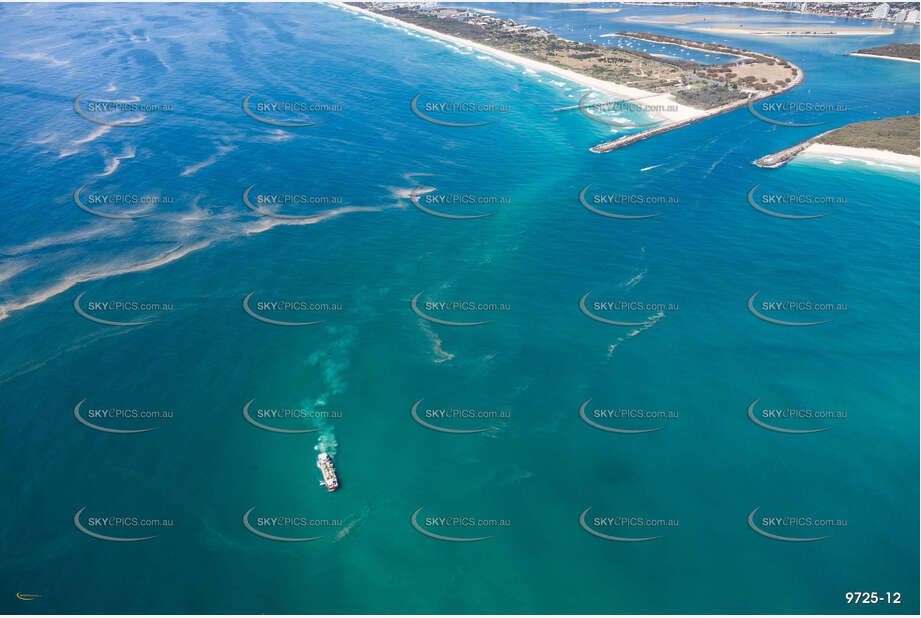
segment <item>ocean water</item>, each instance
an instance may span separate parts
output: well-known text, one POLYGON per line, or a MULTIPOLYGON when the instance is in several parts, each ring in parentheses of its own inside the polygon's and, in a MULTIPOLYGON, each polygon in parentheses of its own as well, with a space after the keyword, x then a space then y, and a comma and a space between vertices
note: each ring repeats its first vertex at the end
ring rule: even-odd
MULTIPOLYGON (((918 28, 899 27, 892 36, 719 38, 671 26, 630 23, 625 17, 669 14, 664 7, 631 7, 603 15, 532 3, 487 5, 492 10, 578 40, 627 28, 739 45, 785 57, 805 70, 805 83, 775 100, 833 106, 823 113, 775 112, 778 120, 827 123, 819 127, 779 127, 741 109, 601 156, 587 149, 645 119, 621 113, 622 128, 554 108, 576 105, 587 89, 325 4, 0 5, 0 89, 6 102, 1 143, 5 225, 0 226, 0 407, 4 416, 0 543, 1 607, 5 612, 453 612, 918 612, 918 169, 853 160, 801 158, 774 171, 754 167, 750 161, 838 125, 919 111, 917 65, 841 55, 873 44, 918 40, 918 28), (586 195, 655 198, 660 202, 614 212, 662 215, 637 221, 602 217, 583 208, 578 195, 589 184, 586 195), (835 420, 766 419, 778 428, 829 430, 795 435, 767 430, 747 418, 755 399, 761 408, 844 411, 835 420), (761 300, 829 303, 829 311, 763 311, 776 319, 831 322, 792 328, 757 319, 746 306, 757 291, 761 300), (770 205, 779 213, 831 214, 807 221, 769 217, 748 204, 751 194, 829 198, 823 207, 770 205), (594 418, 607 427, 655 432, 630 434, 602 431, 580 419, 580 405, 593 409, 669 411, 665 419, 594 418), (310 433, 277 433, 248 424, 241 410, 252 399, 252 409, 311 410, 311 418, 254 419, 274 427, 310 433), (170 109, 107 112, 78 105, 90 117, 134 126, 95 124, 73 110, 80 101, 157 104, 170 109), (342 488, 328 494, 315 465, 318 450, 334 456, 342 488), (848 605, 845 594, 858 591, 899 593, 901 604, 848 605), (578 308, 585 301, 633 303, 598 315, 634 326, 591 321, 578 308), (107 195, 156 199, 152 207, 113 207, 94 198, 107 195), (264 323, 246 314, 241 303, 250 293, 254 312, 277 321, 323 321, 298 328, 264 323), (259 300, 321 303, 317 312, 279 311, 259 300), (424 415, 440 408, 502 413, 473 419, 424 415), (746 519, 758 507, 755 523, 774 535, 822 540, 784 543, 755 533, 746 519), (241 108, 250 93, 250 109, 267 120, 322 122, 298 128, 258 122, 241 108), (253 508, 250 524, 269 534, 317 541, 277 542, 249 532, 241 518, 253 508), (418 94, 422 112, 439 121, 489 124, 464 128, 425 122, 409 105, 418 94), (281 113, 263 105, 297 100, 325 107, 281 113), (602 534, 656 540, 622 543, 591 535, 578 520, 588 507, 587 525, 602 534), (410 414, 417 401, 422 420, 442 428, 485 431, 460 435, 425 428, 410 414), (438 101, 486 105, 475 112, 443 112, 438 101), (452 327, 422 319, 410 305, 415 297, 420 312, 438 319, 486 324, 452 327), (100 302, 153 303, 136 311, 99 309, 100 302), (448 542, 421 534, 410 522, 415 512, 423 531, 481 542, 448 542), (259 194, 302 198, 279 208, 256 200, 259 194), (489 309, 442 311, 438 302, 463 302, 489 309), (431 210, 479 219, 446 219, 416 209, 413 199, 431 210), (82 419, 110 429, 155 431, 115 435, 77 422, 82 419), (75 304, 92 317, 141 325, 104 325, 77 314, 75 304), (272 526, 255 517, 315 520, 272 526), (798 525, 776 526, 761 517, 795 517, 798 525), (78 530, 83 530, 139 542, 107 542, 78 530), (168 411, 159 418, 133 418, 133 411, 168 411), (129 411, 112 418, 91 415, 99 409, 129 411), (828 519, 839 525, 805 525, 801 518, 828 519), (437 203, 439 194, 477 204, 437 203)), ((792 17, 708 6, 715 20, 785 23, 792 17)))

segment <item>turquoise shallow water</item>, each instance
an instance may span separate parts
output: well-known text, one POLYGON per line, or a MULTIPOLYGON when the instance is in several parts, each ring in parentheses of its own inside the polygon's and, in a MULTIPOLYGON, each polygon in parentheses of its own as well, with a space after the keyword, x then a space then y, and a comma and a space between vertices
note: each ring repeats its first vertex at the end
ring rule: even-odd
MULTIPOLYGON (((550 111, 579 101, 579 87, 323 5, 3 6, 0 87, 8 105, 1 138, 5 226, 0 227, 0 341, 4 510, 0 535, 3 610, 21 612, 918 612, 918 171, 852 161, 800 159, 775 171, 753 167, 751 160, 811 136, 817 129, 772 126, 742 109, 601 157, 587 148, 617 132, 578 114, 550 111), (105 128, 73 113, 73 98, 166 103, 172 110, 145 112, 148 126, 105 128), (745 197, 756 184, 758 193, 836 197, 828 217, 794 222, 757 213, 745 197), (111 220, 76 208, 72 193, 85 184, 82 196, 129 193, 170 197, 145 219, 111 220), (241 193, 254 184, 253 194, 335 196, 307 223, 261 216, 245 207, 241 193), (664 197, 659 218, 629 221, 599 217, 580 206, 578 192, 591 183, 589 194, 664 197), (342 109, 307 113, 321 125, 291 128, 259 123, 243 114, 240 101, 252 92, 254 102, 305 100, 342 109), (499 121, 472 129, 431 125, 411 113, 409 102, 418 93, 422 102, 467 101, 504 107, 468 116, 499 121), (251 292, 255 301, 301 300, 332 305, 307 317, 322 324, 287 328, 256 321, 240 305, 251 292), (801 300, 834 304, 835 312, 765 312, 787 320, 833 319, 816 327, 785 327, 759 320, 745 306, 756 291, 764 301, 801 300), (769 421, 784 429, 832 429, 800 436, 767 431, 746 416, 755 398, 760 407, 846 411, 846 419, 769 421), (635 435, 599 431, 579 418, 579 406, 591 397, 589 409, 671 410, 675 419, 594 419, 614 429, 662 429, 635 435), (157 430, 123 435, 91 430, 73 417, 76 404, 84 418, 99 408, 167 410, 168 419, 90 419, 107 428, 157 430), (443 212, 494 216, 453 221, 419 212, 409 198, 467 194, 506 201, 474 206, 429 205, 443 212), (261 420, 277 428, 322 430, 288 435, 255 428, 240 413, 250 399, 256 409, 307 409, 326 418, 261 420), (322 539, 289 544, 254 536, 241 521, 252 506, 254 516, 332 520, 330 525, 261 526, 269 534, 322 539), (503 411, 492 419, 422 419, 449 429, 493 429, 475 434, 448 434, 421 427, 409 412, 421 398, 420 410, 503 411), (591 289, 590 302, 639 302, 643 309, 598 314, 638 326, 600 324, 579 312, 578 300, 591 289), (329 495, 314 464, 318 447, 334 455, 343 487, 329 495), (900 592, 901 605, 847 606, 846 591, 900 592), (839 526, 773 526, 759 518, 786 516, 847 521, 839 526), (161 310, 91 311, 89 302, 161 302, 161 310), (756 523, 775 535, 831 538, 807 543, 777 541, 754 533, 746 518, 758 506, 756 523), (110 321, 157 321, 129 328, 93 323, 73 311, 79 293, 84 311, 110 321), (418 294, 421 311, 447 321, 494 321, 469 328, 421 320, 409 304, 418 294), (582 530, 578 516, 590 507, 588 527, 611 536, 663 538, 624 544, 582 530), (443 312, 430 302, 496 304, 496 310, 443 312), (100 523, 107 516, 166 520, 160 528, 100 523), (409 517, 421 508, 417 522, 429 533, 485 540, 453 544, 415 531, 409 517), (149 540, 111 543, 80 533, 73 516, 86 506, 77 521, 92 533, 149 540), (609 526, 594 517, 642 517, 644 526, 609 526), (484 525, 439 525, 438 517, 473 517, 484 525), (16 592, 42 595, 23 603, 16 592)), ((783 38, 727 42, 787 57, 806 72, 806 83, 777 99, 842 104, 846 109, 821 117, 831 126, 919 111, 917 66, 841 56, 852 48, 919 38, 917 29, 899 29, 893 37, 783 38)), ((557 5, 491 5, 492 10, 578 37, 659 7, 627 8, 616 14, 566 13, 557 5)), ((266 318, 301 321, 304 313, 268 310, 266 318)), ((701 38, 701 34, 647 25, 651 31, 701 38)), ((748 12, 708 8, 728 19, 745 19, 748 12)))

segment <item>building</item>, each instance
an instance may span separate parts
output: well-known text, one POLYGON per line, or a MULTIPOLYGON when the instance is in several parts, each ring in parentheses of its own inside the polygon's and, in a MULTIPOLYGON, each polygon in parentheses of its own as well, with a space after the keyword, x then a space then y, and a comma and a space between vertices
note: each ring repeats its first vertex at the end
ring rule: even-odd
POLYGON ((884 3, 877 6, 873 11, 871 15, 871 19, 885 19, 888 15, 890 8, 888 4, 884 3))

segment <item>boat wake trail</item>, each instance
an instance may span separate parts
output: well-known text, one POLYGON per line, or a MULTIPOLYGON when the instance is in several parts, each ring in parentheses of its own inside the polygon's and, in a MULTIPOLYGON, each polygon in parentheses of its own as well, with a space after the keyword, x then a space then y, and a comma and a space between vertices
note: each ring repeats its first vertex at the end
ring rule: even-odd
POLYGON ((370 510, 366 505, 357 516, 351 517, 347 523, 338 531, 335 537, 335 541, 339 541, 351 532, 355 527, 363 522, 368 516, 370 510))
POLYGON ((318 453, 326 453, 331 457, 335 457, 337 453, 338 444, 333 427, 328 427, 321 430, 318 435, 318 439, 314 449, 318 453))
POLYGON ((634 329, 622 337, 619 337, 614 343, 609 345, 607 356, 607 359, 610 359, 615 349, 623 342, 638 335, 644 331, 650 328, 663 319, 665 316, 664 312, 659 312, 647 317, 645 322, 640 326, 634 329))
POLYGON ((443 341, 427 322, 420 319, 419 322, 421 328, 426 335, 430 342, 432 351, 435 356, 434 362, 437 364, 441 364, 454 358, 455 354, 445 351, 443 348, 443 341))
POLYGON ((627 281, 621 286, 626 289, 630 289, 642 281, 648 271, 645 267, 642 271, 633 276, 627 281))

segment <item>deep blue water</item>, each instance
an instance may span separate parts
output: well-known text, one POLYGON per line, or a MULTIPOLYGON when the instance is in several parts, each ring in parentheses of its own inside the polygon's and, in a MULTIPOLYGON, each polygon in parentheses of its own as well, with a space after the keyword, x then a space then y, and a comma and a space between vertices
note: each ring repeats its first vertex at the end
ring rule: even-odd
MULTIPOLYGON (((918 171, 852 160, 799 159, 775 171, 755 168, 750 161, 837 125, 918 112, 918 65, 841 55, 860 47, 918 39, 918 29, 901 27, 892 36, 728 39, 647 23, 642 29, 747 47, 787 58, 805 70, 806 82, 776 100, 835 104, 841 111, 778 119, 827 122, 822 129, 769 125, 742 109, 600 156, 587 148, 622 131, 572 112, 551 111, 578 102, 585 88, 323 5, 9 5, 0 6, 0 91, 6 101, 2 137, 4 227, 0 227, 0 407, 4 415, 0 543, 1 609, 16 612, 918 612, 918 171), (751 208, 745 196, 757 184, 756 192, 834 197, 830 216, 799 221, 770 217, 751 208), (323 324, 288 328, 255 321, 240 306, 250 292, 254 300, 304 300, 333 306, 306 316, 323 324), (656 218, 618 221, 586 211, 577 197, 591 183, 590 193, 664 198, 656 218), (145 126, 108 128, 74 114, 76 96, 85 101, 137 101, 171 107, 142 113, 145 126), (99 218, 77 207, 72 194, 139 195, 162 200, 135 219, 99 218), (846 419, 770 421, 781 428, 830 430, 796 435, 767 431, 746 416, 755 398, 760 407, 846 411, 846 419), (758 320, 745 305, 755 291, 761 300, 832 303, 838 311, 767 313, 792 321, 833 320, 817 327, 786 327, 758 320), (846 525, 772 527, 781 537, 831 536, 806 543, 773 541, 750 530, 746 517, 758 506, 760 517, 809 517, 846 521, 846 525), (635 435, 601 431, 580 420, 579 406, 591 397, 590 408, 666 410, 676 419, 598 419, 611 428, 661 430, 635 435), (254 536, 240 520, 252 506, 254 515, 336 520, 336 525, 264 528, 272 534, 323 539, 288 544, 254 536), (321 432, 278 434, 248 424, 240 411, 251 399, 255 407, 337 412, 326 419, 264 421, 278 427, 321 432), (274 213, 316 216, 289 221, 253 213, 241 200, 250 185, 253 195, 333 196, 331 203, 285 206, 274 213), (326 111, 262 114, 269 119, 324 121, 314 126, 282 127, 257 122, 240 108, 250 93, 257 103, 308 101, 326 111), (581 529, 578 516, 591 506, 593 516, 677 520, 677 526, 595 526, 610 536, 663 538, 630 544, 598 538, 581 529), (409 413, 420 398, 422 409, 504 410, 497 419, 428 419, 433 425, 489 432, 449 435, 421 427, 409 413), (420 103, 467 101, 499 108, 471 113, 430 113, 441 120, 493 123, 467 128, 428 124, 409 110, 417 93, 420 103), (75 407, 86 417, 91 409, 168 410, 169 419, 95 419, 108 428, 157 430, 119 435, 90 429, 73 418, 75 407), (414 208, 412 190, 423 197, 460 195, 505 200, 489 206, 429 205, 440 212, 494 215, 474 220, 441 219, 414 208), (409 306, 420 292, 419 302, 468 301, 508 310, 428 313, 446 321, 494 321, 464 328, 424 321, 409 306), (590 301, 643 303, 642 309, 599 314, 641 326, 616 326, 589 320, 577 301, 591 289, 590 301), (333 454, 343 487, 327 494, 314 463, 317 447, 333 454), (847 591, 900 592, 901 605, 848 606, 847 591), (409 521, 418 508, 424 529, 452 537, 495 536, 480 542, 448 543, 420 534, 409 521), (91 302, 161 303, 160 310, 90 311, 91 302), (167 520, 162 527, 97 524, 107 515, 167 520), (442 527, 424 517, 471 517, 509 524, 442 527), (158 538, 139 542, 108 542, 80 533, 74 515, 83 527, 107 536, 158 538), (151 324, 123 327, 92 323, 73 310, 78 306, 100 319, 151 324)), ((498 4, 488 8, 577 40, 627 27, 629 15, 668 15, 664 7, 625 7, 617 14, 565 12, 562 5, 498 4)), ((682 7, 733 21, 790 21, 752 10, 682 7)), ((139 112, 95 112, 92 117, 139 121, 139 112)), ((301 321, 304 313, 265 310, 270 319, 301 321)))

